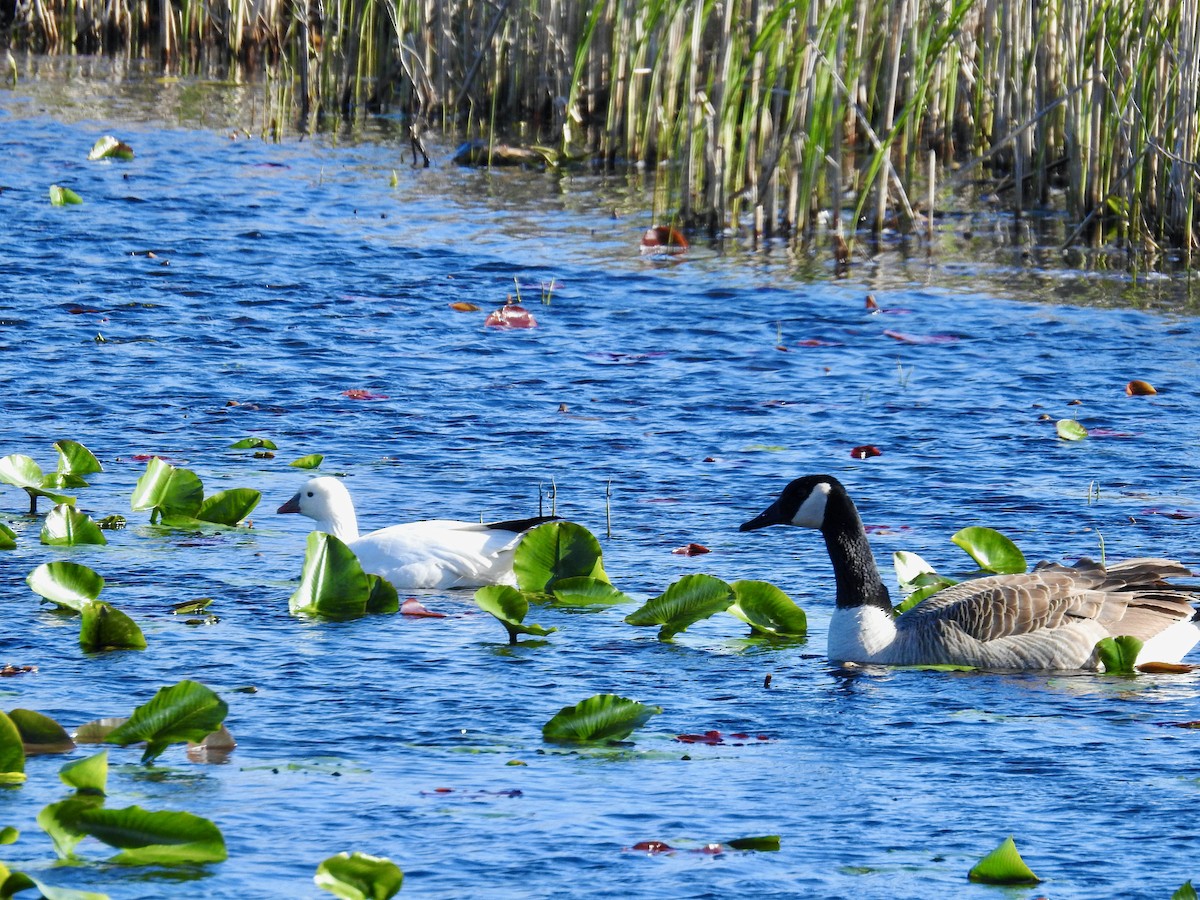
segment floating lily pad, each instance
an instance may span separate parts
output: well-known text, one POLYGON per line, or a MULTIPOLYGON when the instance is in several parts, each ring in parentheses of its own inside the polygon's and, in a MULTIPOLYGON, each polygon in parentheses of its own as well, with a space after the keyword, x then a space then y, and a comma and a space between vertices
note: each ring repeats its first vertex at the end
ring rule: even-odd
POLYGON ((64 607, 80 612, 86 604, 97 599, 105 583, 104 578, 87 566, 70 561, 56 561, 39 565, 27 576, 26 581, 30 588, 45 599, 64 607))
POLYGON ((0 523, 0 550, 16 549, 17 545, 17 536, 14 530, 5 524, 0 523))
POLYGON ((1059 438, 1066 441, 1080 441, 1085 439, 1088 435, 1086 428, 1076 420, 1072 419, 1064 419, 1056 421, 1056 432, 1059 438))
POLYGON ((1116 675, 1131 675, 1136 674, 1136 660, 1144 645, 1143 641, 1133 636, 1124 635, 1113 637, 1107 637, 1099 641, 1096 645, 1095 650, 1104 668, 1105 673, 1116 675))
MULTIPOLYGON (((109 896, 105 894, 74 889, 50 886, 22 871, 13 870, 6 879, 0 880, 3 886, 4 896, 9 897, 26 890, 36 889, 44 900, 109 900, 109 896)), ((5 868, 0 863, 0 873, 6 872, 5 868)))
POLYGON ((604 581, 608 580, 602 565, 602 553, 598 540, 584 527, 573 522, 555 521, 537 526, 522 537, 514 552, 513 567, 520 590, 536 593, 549 593, 560 578, 589 577, 604 581))
POLYGON ((643 606, 626 616, 624 622, 636 626, 660 625, 659 640, 666 641, 696 622, 728 609, 735 602, 734 590, 726 582, 706 574, 693 574, 685 576, 668 587, 664 593, 647 601, 643 606))
POLYGON ((80 443, 72 440, 59 440, 53 444, 58 453, 57 473, 82 476, 103 471, 103 467, 99 461, 89 449, 80 443))
POLYGON ((316 469, 323 463, 323 455, 319 454, 311 454, 299 458, 289 463, 289 466, 304 469, 316 469))
POLYGON ((1023 554, 1011 540, 993 529, 975 526, 962 529, 952 536, 950 540, 969 554, 984 571, 999 574, 1020 574, 1026 571, 1027 563, 1023 554))
POLYGON ((633 599, 606 581, 588 576, 571 577, 554 580, 551 590, 556 605, 574 607, 613 605, 629 602, 633 599))
POLYGON ((234 527, 245 520, 261 500, 261 492, 248 488, 236 488, 222 491, 204 499, 194 516, 197 520, 234 527))
POLYGON ((11 454, 0 459, 0 483, 6 483, 24 489, 30 499, 30 514, 36 513, 36 504, 38 496, 44 496, 56 504, 75 504, 75 498, 58 492, 49 482, 52 477, 44 474, 38 464, 32 458, 22 454, 11 454))
POLYGON ((547 628, 534 624, 525 624, 523 621, 529 610, 529 600, 523 592, 507 585, 488 585, 478 589, 473 597, 480 608, 497 619, 507 630, 510 644, 517 644, 519 634, 527 634, 533 636, 545 636, 555 631, 554 627, 547 628))
POLYGON ((771 852, 780 850, 781 839, 779 835, 764 835, 735 839, 725 842, 730 848, 740 850, 764 851, 771 852))
POLYGON ((259 449, 278 450, 277 444, 272 440, 259 437, 247 437, 236 442, 230 445, 230 449, 259 449))
POLYGON ((161 517, 174 515, 194 518, 203 503, 203 485, 199 477, 189 470, 176 467, 158 457, 153 457, 148 461, 146 469, 135 486, 130 505, 132 510, 150 510, 152 524, 161 517))
POLYGON ((25 753, 22 739, 18 727, 8 715, 0 711, 0 785, 18 783, 25 781, 25 753))
POLYGON ((137 806, 120 809, 94 807, 80 811, 76 825, 81 831, 123 851, 111 859, 112 863, 128 865, 193 865, 225 861, 227 857, 225 841, 218 827, 209 820, 183 811, 149 811, 137 806))
POLYGON ((108 761, 108 750, 104 750, 91 756, 64 765, 60 771, 60 778, 66 785, 75 788, 77 792, 104 795, 107 789, 108 761))
POLYGON ((36 822, 52 839, 56 852, 61 859, 68 860, 74 857, 74 848, 87 836, 78 826, 80 817, 85 810, 103 806, 104 796, 100 793, 90 792, 82 793, 78 792, 68 799, 48 805, 38 812, 36 822))
POLYGON ((110 135, 106 135, 98 139, 89 153, 88 157, 89 161, 93 161, 108 158, 114 158, 124 160, 130 160, 134 158, 134 152, 130 146, 110 135))
POLYGON ((91 601, 81 607, 81 620, 79 640, 81 648, 86 652, 97 652, 132 649, 139 650, 146 648, 146 640, 139 626, 129 616, 104 601, 91 601))
POLYGON ((147 763, 158 757, 170 744, 187 741, 198 742, 221 725, 227 713, 227 704, 205 685, 186 679, 173 686, 161 688, 150 701, 136 708, 126 722, 108 734, 104 742, 125 746, 145 740, 147 746, 141 761, 147 763))
POLYGON ((83 203, 82 198, 75 192, 69 188, 55 184, 50 186, 49 191, 49 198, 52 206, 79 205, 83 203))
POLYGON ((1034 884, 1042 881, 1029 868, 1021 857, 1011 836, 1004 840, 1000 846, 986 856, 970 869, 968 876, 971 881, 993 884, 1034 884))
POLYGON ((40 535, 41 544, 56 546, 104 545, 108 542, 102 531, 88 515, 77 510, 73 505, 59 504, 46 515, 40 535))
POLYGON ((807 634, 806 614, 786 593, 776 586, 767 582, 751 580, 741 580, 731 584, 735 599, 728 607, 728 612, 749 625, 755 633, 781 637, 801 637, 807 634))
POLYGON ((387 900, 400 891, 403 880, 403 871, 389 859, 357 852, 351 853, 344 852, 328 858, 319 864, 313 880, 317 886, 344 900, 387 900))
POLYGON ((76 746, 63 727, 52 718, 36 711, 18 708, 9 711, 8 716, 20 732, 26 755, 69 752, 76 746))
POLYGON ((398 607, 398 596, 389 583, 386 589, 378 584, 382 579, 375 575, 370 576, 365 572, 351 549, 340 539, 322 532, 311 532, 307 538, 304 565, 299 586, 289 599, 289 611, 296 615, 320 616, 337 619, 355 618, 369 612, 394 612, 398 607), (392 602, 389 609, 389 595, 392 602))
POLYGON ((546 741, 556 743, 583 743, 617 741, 623 740, 652 717, 663 712, 661 707, 648 705, 612 694, 600 694, 588 698, 573 706, 564 707, 543 726, 543 736, 546 741))
POLYGON ((78 728, 73 736, 77 744, 97 744, 104 743, 109 734, 128 721, 128 717, 106 717, 86 723, 78 728))

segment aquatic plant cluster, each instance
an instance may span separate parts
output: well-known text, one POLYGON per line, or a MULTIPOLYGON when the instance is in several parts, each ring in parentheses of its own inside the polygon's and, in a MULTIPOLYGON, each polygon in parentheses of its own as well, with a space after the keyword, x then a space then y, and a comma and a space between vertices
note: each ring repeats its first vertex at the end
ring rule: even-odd
POLYGON ((824 235, 827 220, 838 246, 860 230, 915 229, 965 189, 980 186, 1016 211, 1062 206, 1076 228, 1067 243, 1115 241, 1138 260, 1177 247, 1188 256, 1196 246, 1197 185, 1193 175, 1200 129, 1200 18, 1194 4, 933 0, 880 4, 857 0, 801 0, 778 4, 731 0, 722 3, 531 0, 493 5, 449 0, 418 3, 346 0, 297 8, 275 1, 141 4, 120 2, 19 4, 9 30, 15 44, 41 51, 159 53, 167 64, 194 71, 214 65, 268 69, 270 87, 302 112, 353 117, 370 110, 402 110, 411 122, 414 165, 422 151, 420 132, 429 125, 482 136, 485 162, 503 138, 557 148, 532 157, 560 161, 588 158, 614 169, 643 164, 659 166, 661 184, 683 223, 719 235, 727 230, 806 241, 824 235))

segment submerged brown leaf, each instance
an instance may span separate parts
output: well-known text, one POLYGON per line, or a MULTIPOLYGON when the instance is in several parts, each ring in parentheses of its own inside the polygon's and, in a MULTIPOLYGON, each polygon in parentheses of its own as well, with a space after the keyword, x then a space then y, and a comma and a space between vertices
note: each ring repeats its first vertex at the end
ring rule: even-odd
POLYGON ((677 555, 692 556, 705 554, 711 552, 710 549, 698 543, 693 542, 673 550, 672 553, 677 555))
POLYGON ((1136 379, 1128 382, 1125 389, 1127 395, 1132 396, 1140 396, 1153 395, 1157 394, 1157 391, 1152 385, 1145 381, 1136 379))
POLYGON ((509 303, 489 314, 485 322, 485 326, 490 327, 508 329, 524 329, 537 327, 536 319, 528 310, 518 304, 509 303))

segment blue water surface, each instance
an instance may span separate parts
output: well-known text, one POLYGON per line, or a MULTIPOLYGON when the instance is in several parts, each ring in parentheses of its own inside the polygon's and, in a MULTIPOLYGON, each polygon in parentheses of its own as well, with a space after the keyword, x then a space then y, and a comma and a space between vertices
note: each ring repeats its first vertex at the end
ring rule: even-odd
POLYGON ((945 573, 967 575, 971 563, 948 539, 961 526, 990 525, 1013 537, 1030 559, 1167 555, 1199 568, 1196 390, 1200 335, 1181 279, 1009 270, 950 232, 953 260, 862 254, 844 279, 818 259, 697 247, 682 261, 642 259, 637 240, 652 219, 637 187, 585 173, 460 170, 438 144, 430 169, 410 167, 401 139, 285 139, 281 144, 128 107, 61 105, 25 83, 0 100, 0 454, 25 453, 52 469, 56 439, 83 441, 105 465, 78 498, 90 516, 127 515, 105 547, 47 548, 22 490, 0 488, 0 518, 18 532, 18 549, 0 553, 0 664, 37 666, 37 673, 0 680, 3 708, 34 708, 73 729, 97 717, 126 715, 161 687, 194 678, 222 694, 237 747, 225 762, 204 762, 176 746, 145 768, 138 748, 110 748, 109 805, 186 810, 217 822, 230 848, 226 863, 185 870, 108 866, 109 847, 85 840, 76 865, 60 866, 36 812, 67 794, 58 769, 97 750, 30 758, 25 785, 0 792, 0 823, 22 831, 0 859, 49 883, 128 897, 327 897, 311 883, 318 862, 343 849, 390 857, 405 870, 404 897, 1152 898, 1197 877, 1200 733, 1172 725, 1200 719, 1200 674, 1114 677, 835 670, 824 659, 833 577, 818 534, 783 529, 738 533, 793 476, 833 472, 856 496, 888 584, 892 551, 915 550, 945 573), (763 643, 725 614, 697 624, 668 644, 622 621, 633 606, 582 612, 535 607, 528 619, 558 631, 515 647, 465 591, 418 594, 446 618, 375 616, 348 622, 300 621, 286 610, 299 575, 308 519, 273 514, 307 476, 288 461, 324 453, 323 474, 345 474, 365 529, 421 517, 504 519, 554 510, 598 534, 612 581, 641 602, 689 572, 774 581, 809 613, 807 642, 763 643), (247 485, 264 493, 250 529, 202 535, 152 526, 128 499, 151 453, 196 471, 208 492, 247 485), (82 654, 76 622, 40 606, 24 576, 54 558, 86 563, 108 580, 102 596, 142 624, 146 651, 82 654), (541 725, 562 707, 610 691, 664 708, 621 749, 571 751, 542 742, 541 725), (1004 890, 967 882, 967 869, 1010 834, 1044 885, 1004 890), (508 331, 484 327, 486 314, 518 295, 539 327, 508 331), (133 161, 86 161, 92 142, 112 132, 135 147, 133 161), (779 852, 705 851, 710 843, 777 833, 779 852), (215 624, 187 624, 170 605, 209 596, 215 624), (1055 420, 1078 419, 1093 434, 1074 444, 1055 436, 1055 420), (248 435, 278 443, 274 459, 229 447, 248 435), (49 185, 71 186, 83 205, 51 207, 49 185), (680 743, 676 736, 719 731, 721 744, 680 743), (1154 384, 1156 396, 1126 396, 1133 378, 1154 384), (630 849, 652 839, 677 849, 657 855, 630 849), (713 551, 693 558, 670 552, 692 541, 713 551))

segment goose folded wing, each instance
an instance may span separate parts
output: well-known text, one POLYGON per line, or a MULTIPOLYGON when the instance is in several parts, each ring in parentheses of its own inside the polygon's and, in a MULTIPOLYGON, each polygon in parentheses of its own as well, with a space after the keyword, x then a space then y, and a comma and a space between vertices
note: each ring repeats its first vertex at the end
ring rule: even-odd
POLYGON ((1087 620, 1096 621, 1109 635, 1131 635, 1146 641, 1171 623, 1186 619, 1194 613, 1189 591, 1148 586, 1162 583, 1159 577, 1149 581, 1129 570, 1111 577, 1102 567, 1093 564, 1086 571, 1050 563, 1026 574, 991 576, 952 586, 927 599, 898 620, 899 629, 929 627, 935 622, 953 626, 977 640, 984 642, 1060 628, 1087 620))
MULTIPOLYGON (((997 575, 957 584, 935 594, 902 616, 897 623, 898 628, 929 628, 936 622, 954 626, 979 641, 985 642, 1064 626, 1074 620, 1099 618, 1106 605, 1106 596, 1102 593, 1081 588, 1069 574, 1053 571, 1015 575, 997 575)), ((1124 600, 1117 600, 1120 611, 1114 611, 1118 620, 1123 613, 1124 600)))

